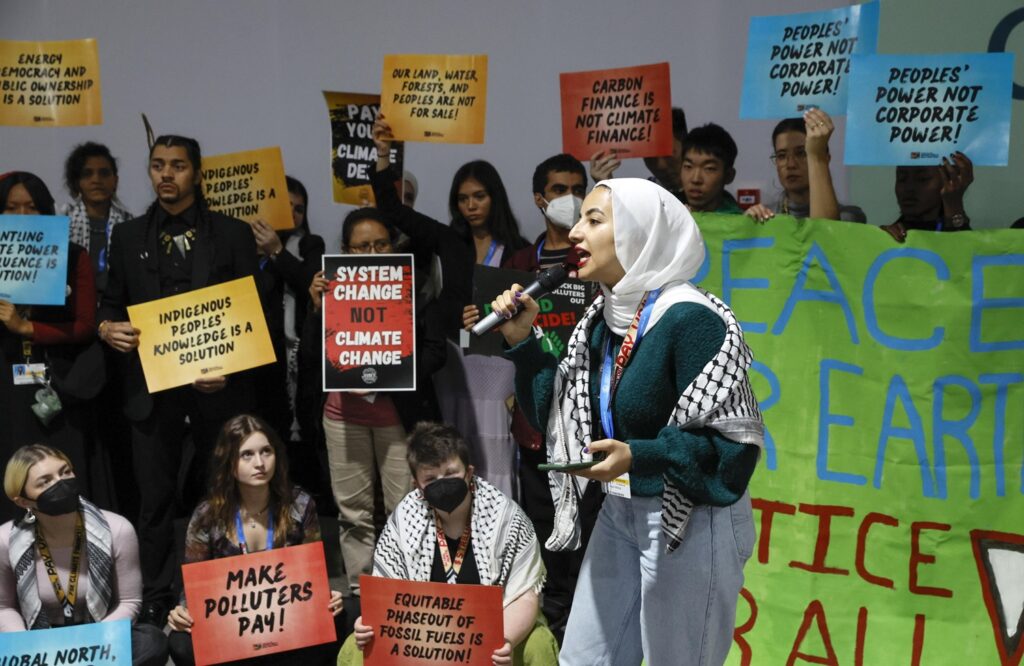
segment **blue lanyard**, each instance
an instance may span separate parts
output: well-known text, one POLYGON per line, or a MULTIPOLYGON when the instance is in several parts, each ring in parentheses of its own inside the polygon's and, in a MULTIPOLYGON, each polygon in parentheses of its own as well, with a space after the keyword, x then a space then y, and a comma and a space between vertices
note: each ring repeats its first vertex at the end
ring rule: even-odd
MULTIPOLYGON (((250 552, 245 538, 240 509, 236 513, 236 527, 239 545, 244 555, 250 552)), ((269 518, 267 528, 267 537, 266 550, 273 550, 274 528, 274 517, 272 509, 270 509, 269 518)))
POLYGON ((498 243, 496 240, 492 240, 489 250, 482 264, 489 267, 493 258, 496 252, 498 247, 498 243))
POLYGON ((541 241, 537 244, 536 255, 537 264, 539 270, 541 263, 541 256, 543 249, 545 245, 545 239, 541 239, 541 241))
MULTIPOLYGON (((612 385, 612 377, 614 373, 614 355, 612 351, 611 330, 609 329, 605 337, 605 348, 601 374, 600 407, 602 424, 605 438, 615 439, 615 432, 611 409, 614 390, 618 387, 612 385)), ((660 294, 661 288, 648 292, 639 319, 632 348, 623 362, 622 372, 624 372, 626 364, 639 345, 647 326, 656 301, 660 294)))

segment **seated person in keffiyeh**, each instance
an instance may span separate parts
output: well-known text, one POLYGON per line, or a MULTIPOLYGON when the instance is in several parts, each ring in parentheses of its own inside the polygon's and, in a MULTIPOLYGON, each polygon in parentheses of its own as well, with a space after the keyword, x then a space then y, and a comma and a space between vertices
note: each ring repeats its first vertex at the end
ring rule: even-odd
MULTIPOLYGON (((141 606, 142 586, 137 537, 130 523, 122 516, 101 509, 79 496, 78 482, 70 461, 62 451, 36 443, 16 450, 7 463, 4 478, 4 492, 25 514, 0 526, 0 632, 12 632, 128 619, 134 622, 141 606)), ((131 629, 133 666, 162 666, 167 660, 167 639, 157 627, 139 623, 131 629)))
MULTIPOLYGON (((375 550, 373 572, 375 576, 426 582, 495 585, 503 587, 505 643, 491 655, 495 666, 514 664, 553 664, 557 662, 557 643, 539 615, 539 593, 543 585, 545 572, 533 526, 519 506, 484 480, 475 476, 465 441, 454 427, 433 423, 418 423, 408 441, 408 458, 416 488, 405 497, 390 516, 375 550)), ((362 664, 361 651, 374 640, 374 628, 364 625, 361 617, 355 621, 355 631, 338 656, 338 666, 362 664)))

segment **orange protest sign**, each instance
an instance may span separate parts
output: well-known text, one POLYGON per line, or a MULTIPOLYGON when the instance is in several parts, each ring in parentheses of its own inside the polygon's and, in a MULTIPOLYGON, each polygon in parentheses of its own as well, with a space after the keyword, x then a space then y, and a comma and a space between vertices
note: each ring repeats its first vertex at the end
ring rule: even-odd
POLYGON ((262 220, 277 230, 293 229, 294 225, 280 147, 270 147, 240 152, 204 157, 202 161, 202 184, 204 195, 211 210, 252 223, 257 220, 262 220))
POLYGON ((0 125, 19 126, 74 126, 103 124, 98 50, 96 39, 45 42, 0 40, 0 125))
POLYGON ((560 74, 562 118, 563 152, 571 154, 581 160, 588 160, 599 150, 614 150, 624 158, 666 156, 672 153, 671 99, 669 67, 668 62, 624 68, 560 74))
POLYGON ((276 358, 253 276, 248 277, 128 307, 128 313, 132 326, 140 330, 138 350, 149 393, 189 384, 202 377, 226 375, 274 362, 276 358))
MULTIPOLYGON (((372 136, 372 128, 380 106, 380 95, 324 91, 323 94, 328 107, 331 125, 332 142, 331 147, 332 156, 331 165, 333 200, 337 203, 343 203, 363 207, 375 205, 375 199, 369 176, 376 170, 377 152, 372 136)), ((398 174, 402 173, 404 147, 402 143, 392 143, 389 157, 391 164, 398 174)))
POLYGON ((328 608, 331 593, 328 580, 322 542, 313 543, 184 565, 182 571, 186 598, 193 621, 192 636, 196 665, 203 666, 336 641, 334 618, 328 608))
POLYGON ((493 651, 501 648, 504 642, 502 589, 497 586, 428 583, 361 575, 360 580, 361 605, 363 624, 374 628, 375 638, 364 654, 366 666, 418 666, 426 664, 456 664, 472 666, 491 666, 493 651))
POLYGON ((455 143, 484 143, 485 129, 488 55, 395 55, 385 55, 382 77, 381 110, 391 127, 396 141, 455 143))

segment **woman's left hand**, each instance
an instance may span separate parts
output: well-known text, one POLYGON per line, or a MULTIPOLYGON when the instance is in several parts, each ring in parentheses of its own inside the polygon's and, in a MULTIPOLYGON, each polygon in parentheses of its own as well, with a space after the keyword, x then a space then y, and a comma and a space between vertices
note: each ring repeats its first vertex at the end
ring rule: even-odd
POLYGON ((15 305, 5 300, 0 300, 0 320, 7 329, 13 333, 24 337, 28 337, 32 335, 32 330, 30 322, 20 316, 15 305))
POLYGON ((343 611, 343 596, 341 592, 332 590, 330 600, 328 607, 332 614, 332 615, 336 616, 343 611))
POLYGON ((591 454, 606 453, 604 460, 588 468, 568 472, 576 475, 598 481, 609 482, 630 471, 632 460, 631 449, 627 443, 612 439, 606 439, 593 442, 589 445, 588 449, 591 454))
POLYGON ((492 654, 492 662, 493 666, 511 666, 512 662, 512 653, 513 651, 511 643, 506 639, 501 648, 497 649, 492 654))

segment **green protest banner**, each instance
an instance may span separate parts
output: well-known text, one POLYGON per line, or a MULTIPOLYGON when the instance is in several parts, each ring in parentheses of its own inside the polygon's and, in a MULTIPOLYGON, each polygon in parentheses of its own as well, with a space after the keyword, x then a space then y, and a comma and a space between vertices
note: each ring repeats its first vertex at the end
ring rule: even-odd
POLYGON ((751 376, 766 422, 766 447, 751 487, 758 538, 745 570, 746 582, 737 610, 735 642, 728 664, 974 664, 1019 665, 1024 651, 1024 371, 1024 233, 1012 230, 938 234, 912 232, 904 245, 873 226, 777 217, 761 227, 740 216, 698 215, 709 253, 697 281, 733 306, 756 357, 751 376))

